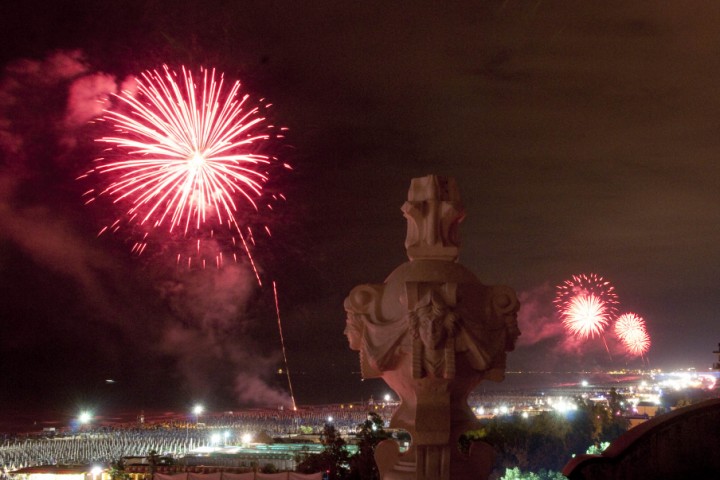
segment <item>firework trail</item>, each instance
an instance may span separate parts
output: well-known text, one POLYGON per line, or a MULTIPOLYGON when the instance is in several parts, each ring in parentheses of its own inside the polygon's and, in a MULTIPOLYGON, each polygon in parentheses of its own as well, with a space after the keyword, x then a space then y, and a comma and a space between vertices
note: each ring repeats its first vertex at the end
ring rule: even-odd
POLYGON ((273 290, 276 310, 276 314, 278 323, 278 328, 280 337, 283 356, 290 395, 291 398, 293 411, 297 410, 293 389, 290 376, 290 372, 287 357, 283 333, 282 328, 278 297, 276 281, 273 281, 273 290))
POLYGON ((626 351, 629 355, 644 357, 645 353, 649 350, 651 344, 649 335, 648 335, 644 319, 636 314, 632 313, 626 313, 617 318, 614 327, 615 333, 625 347, 626 351))
POLYGON ((583 339, 588 339, 599 335, 607 352, 611 356, 609 348, 603 334, 604 331, 617 314, 618 299, 613 286, 601 276, 594 274, 579 274, 564 282, 556 288, 557 293, 554 302, 564 326, 569 333, 583 339))
MULTIPOLYGON (((106 187, 87 191, 88 204, 104 194, 125 209, 126 222, 143 233, 132 249, 139 255, 147 248, 150 232, 161 228, 167 234, 179 234, 196 248, 198 259, 201 255, 201 240, 216 240, 221 231, 230 231, 233 245, 241 245, 260 285, 260 277, 250 249, 254 240, 250 229, 243 221, 244 214, 258 210, 264 186, 268 180, 267 167, 275 158, 261 153, 268 140, 283 136, 274 132, 274 126, 266 123, 259 106, 252 106, 247 94, 241 95, 240 83, 236 82, 228 89, 224 87, 224 77, 213 70, 201 69, 199 81, 183 66, 180 75, 164 65, 163 71, 145 71, 137 80, 137 93, 126 91, 116 96, 117 109, 105 111, 102 121, 112 125, 115 134, 97 139, 99 143, 108 145, 106 157, 96 159, 94 168, 88 174, 97 173, 108 179, 106 187)), ((122 226, 119 219, 99 232, 116 231, 122 226)), ((224 260, 221 250, 214 258, 219 267, 224 260)))

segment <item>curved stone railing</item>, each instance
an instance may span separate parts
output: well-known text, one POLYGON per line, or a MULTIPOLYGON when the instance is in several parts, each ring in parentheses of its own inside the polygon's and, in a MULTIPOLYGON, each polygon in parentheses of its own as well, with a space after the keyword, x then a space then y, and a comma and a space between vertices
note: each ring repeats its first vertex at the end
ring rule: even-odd
POLYGON ((665 479, 720 478, 720 398, 716 398, 670 412, 656 417, 633 428, 618 438, 600 455, 580 455, 572 459, 564 468, 562 473, 571 480, 622 479, 628 480, 641 479, 665 479))

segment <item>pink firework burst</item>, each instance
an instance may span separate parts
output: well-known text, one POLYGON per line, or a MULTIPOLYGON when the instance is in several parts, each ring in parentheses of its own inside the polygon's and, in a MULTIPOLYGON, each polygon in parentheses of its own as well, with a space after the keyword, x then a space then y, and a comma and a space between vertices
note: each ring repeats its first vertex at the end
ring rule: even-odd
POLYGON ((561 315, 563 324, 570 333, 577 336, 585 339, 600 335, 607 326, 610 320, 606 303, 600 298, 592 294, 575 296, 561 315))
POLYGON ((592 295, 597 301, 602 303, 605 309, 605 313, 608 317, 613 318, 617 314, 618 298, 613 285, 602 277, 594 273, 574 275, 556 288, 556 297, 554 302, 561 317, 564 317, 564 312, 570 308, 575 298, 579 296, 587 296, 592 295))
POLYGON ((644 355, 649 349, 651 344, 644 319, 636 314, 632 313, 627 313, 618 317, 615 323, 614 328, 615 333, 623 344, 626 350, 629 355, 640 356, 644 355))
MULTIPOLYGON (((261 107, 251 104, 248 94, 242 94, 239 81, 225 89, 223 74, 217 75, 215 70, 201 69, 198 80, 183 66, 180 74, 165 66, 162 71, 145 71, 137 80, 137 92, 124 91, 114 97, 118 108, 106 111, 102 120, 112 126, 114 134, 99 138, 97 142, 108 145, 105 157, 96 159, 95 166, 89 173, 99 173, 106 186, 86 192, 91 198, 88 203, 100 196, 110 196, 113 203, 124 208, 126 222, 141 232, 141 239, 135 242, 132 250, 140 254, 146 249, 151 232, 160 230, 170 237, 180 236, 192 244, 198 259, 201 255, 201 240, 212 240, 215 245, 222 231, 231 231, 232 244, 241 244, 260 282, 248 244, 253 241, 251 231, 243 221, 248 214, 258 210, 268 176, 267 166, 276 159, 263 153, 263 147, 270 138, 282 138, 261 114, 261 107)), ((122 220, 118 220, 100 230, 118 231, 122 220)), ((220 266, 223 256, 219 250, 214 261, 220 266)))

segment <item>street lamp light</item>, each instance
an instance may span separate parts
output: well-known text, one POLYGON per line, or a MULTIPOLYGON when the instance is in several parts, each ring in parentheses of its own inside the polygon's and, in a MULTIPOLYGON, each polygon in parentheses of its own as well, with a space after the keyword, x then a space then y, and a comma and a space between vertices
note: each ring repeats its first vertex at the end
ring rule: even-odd
POLYGON ((92 476, 93 480, 97 480, 97 476, 101 474, 103 470, 102 467, 98 466, 94 466, 91 471, 92 476))
POLYGON ((204 410, 204 408, 202 405, 198 404, 196 404, 193 409, 193 413, 195 414, 196 418, 196 425, 199 421, 199 417, 201 413, 202 414, 204 410))
POLYGON ((91 422, 92 418, 92 414, 88 411, 82 411, 78 416, 78 423, 81 429, 85 425, 91 422))
MULTIPOLYGON (((193 407, 192 412, 195 416, 196 423, 196 427, 199 420, 199 415, 203 412, 204 408, 201 404, 197 404, 193 407)), ((188 442, 189 438, 189 428, 190 418, 186 423, 186 443, 188 442)))

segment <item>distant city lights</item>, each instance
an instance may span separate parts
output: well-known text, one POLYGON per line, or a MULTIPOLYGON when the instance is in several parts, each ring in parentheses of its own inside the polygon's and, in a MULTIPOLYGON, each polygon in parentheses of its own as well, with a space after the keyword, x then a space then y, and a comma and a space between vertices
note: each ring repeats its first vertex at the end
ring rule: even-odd
POLYGON ((690 388, 713 390, 715 387, 718 379, 714 376, 709 374, 699 374, 691 372, 674 372, 669 374, 670 377, 658 382, 659 388, 671 389, 676 391, 683 390, 690 388))
POLYGON ((560 413, 566 413, 572 411, 577 410, 577 405, 574 403, 561 397, 557 401, 552 401, 552 399, 548 399, 548 403, 552 405, 552 408, 556 411, 560 413))
POLYGON ((506 415, 517 415, 526 418, 545 412, 569 413, 581 407, 572 399, 576 397, 593 404, 610 405, 609 391, 614 388, 624 399, 619 406, 630 414, 641 415, 645 414, 644 409, 654 406, 653 413, 660 407, 668 407, 664 393, 687 390, 714 390, 720 386, 720 374, 711 372, 700 373, 692 369, 665 372, 658 369, 644 371, 640 370, 629 371, 625 370, 604 372, 611 378, 588 378, 587 374, 594 372, 565 372, 579 376, 575 383, 549 388, 550 392, 541 392, 520 396, 513 400, 485 398, 478 398, 483 404, 471 403, 474 414, 479 418, 506 415))

